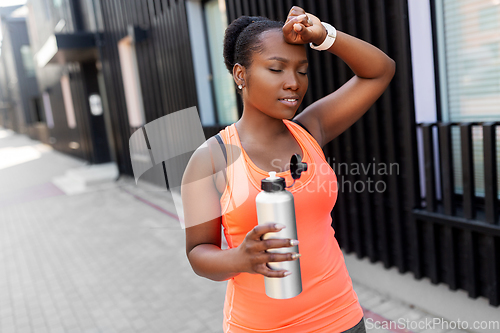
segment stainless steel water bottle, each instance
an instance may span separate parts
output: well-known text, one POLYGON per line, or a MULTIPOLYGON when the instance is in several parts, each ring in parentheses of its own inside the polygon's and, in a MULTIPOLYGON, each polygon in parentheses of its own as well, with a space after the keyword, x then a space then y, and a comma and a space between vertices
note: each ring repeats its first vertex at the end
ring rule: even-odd
MULTIPOLYGON (((278 232, 270 232, 263 235, 262 239, 280 238, 297 239, 297 233, 295 213, 294 198, 292 193, 286 190, 286 184, 284 178, 276 176, 276 172, 269 172, 270 177, 261 180, 261 187, 262 191, 256 196, 256 201, 258 224, 277 223, 287 226, 278 232)), ((269 262, 268 265, 271 269, 278 270, 284 269, 292 273, 288 276, 275 278, 269 277, 264 277, 266 294, 271 298, 280 299, 285 299, 294 297, 302 292, 302 284, 300 266, 300 259, 280 262, 269 262)), ((307 165, 300 162, 300 156, 295 154, 292 159, 290 168, 294 181, 300 177, 300 172, 307 170, 307 165)), ((297 246, 272 249, 268 249, 267 252, 282 253, 300 253, 297 246)))

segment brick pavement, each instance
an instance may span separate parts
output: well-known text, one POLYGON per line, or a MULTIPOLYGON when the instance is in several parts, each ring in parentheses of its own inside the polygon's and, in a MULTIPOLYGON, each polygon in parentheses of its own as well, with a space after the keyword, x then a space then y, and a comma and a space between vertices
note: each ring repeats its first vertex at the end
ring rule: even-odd
POLYGON ((184 234, 176 221, 136 199, 131 195, 117 188, 69 196, 56 196, 0 209, 0 332, 5 333, 51 332, 220 332, 221 318, 225 284, 200 278, 192 272, 184 252, 184 234))

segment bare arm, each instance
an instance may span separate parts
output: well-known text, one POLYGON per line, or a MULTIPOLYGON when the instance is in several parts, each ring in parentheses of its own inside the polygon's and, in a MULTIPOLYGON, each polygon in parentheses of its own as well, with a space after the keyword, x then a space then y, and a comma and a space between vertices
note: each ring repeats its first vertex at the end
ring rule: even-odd
MULTIPOLYGON (((272 262, 292 260, 292 253, 285 254, 267 253, 266 249, 292 246, 289 239, 271 239, 262 241, 261 236, 268 232, 281 230, 273 224, 257 226, 249 231, 243 242, 237 248, 221 250, 221 217, 220 198, 213 179, 214 171, 212 167, 209 149, 202 146, 193 155, 189 162, 183 177, 181 191, 186 229, 186 253, 189 261, 195 273, 206 278, 217 281, 223 281, 231 278, 242 272, 255 273, 273 277, 284 277, 285 270, 273 271, 267 266, 267 262, 272 262)), ((225 161, 222 161, 222 154, 213 154, 215 165, 225 165, 225 161)), ((209 139, 208 144, 218 145, 215 140, 209 139)), ((216 168, 215 172, 220 169, 216 168)))
MULTIPOLYGON (((221 250, 220 244, 208 243, 199 243, 194 240, 205 234, 204 241, 208 241, 207 232, 213 232, 213 230, 220 229, 220 221, 215 220, 192 228, 186 229, 186 252, 191 265, 195 273, 206 278, 217 281, 222 281, 227 280, 239 274, 241 271, 239 264, 237 249, 229 249, 221 250), (215 224, 219 224, 219 227, 214 228, 215 224)), ((219 234, 219 243, 220 241, 220 232, 219 234)))
MULTIPOLYGON (((327 50, 339 57, 351 68, 355 76, 338 89, 308 106, 296 118, 308 128, 321 146, 323 146, 345 131, 360 118, 380 96, 386 89, 395 74, 395 62, 379 49, 368 43, 337 30, 336 42, 327 50)), ((326 36, 326 31, 317 17, 304 11, 299 7, 294 6, 290 12, 287 22, 283 28, 284 34, 294 38, 293 42, 297 43, 312 42, 318 45, 322 43, 326 36), (312 24, 307 23, 307 17, 311 20, 312 24), (294 31, 302 26, 298 32, 294 31), (306 17, 299 16, 306 14, 306 17)))

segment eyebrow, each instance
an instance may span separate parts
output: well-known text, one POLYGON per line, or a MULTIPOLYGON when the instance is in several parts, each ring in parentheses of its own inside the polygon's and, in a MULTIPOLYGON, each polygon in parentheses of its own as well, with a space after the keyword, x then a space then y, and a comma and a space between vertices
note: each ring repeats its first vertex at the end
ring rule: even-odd
MULTIPOLYGON (((277 60, 285 63, 289 63, 289 60, 288 59, 275 56, 275 57, 268 58, 267 60, 277 60)), ((308 63, 308 60, 306 59, 304 60, 299 61, 299 64, 308 63)))

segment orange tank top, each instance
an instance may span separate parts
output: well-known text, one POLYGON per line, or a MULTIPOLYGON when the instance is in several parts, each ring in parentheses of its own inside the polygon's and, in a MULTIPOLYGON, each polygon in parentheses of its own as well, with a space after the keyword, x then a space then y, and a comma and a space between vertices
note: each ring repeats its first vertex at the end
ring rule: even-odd
MULTIPOLYGON (((223 313, 224 314, 223 327, 225 333, 256 332, 281 332, 294 333, 317 332, 342 332, 355 326, 363 317, 363 313, 346 268, 343 256, 331 226, 331 212, 337 198, 337 179, 335 173, 327 162, 321 148, 313 137, 299 125, 289 120, 283 121, 300 146, 302 153, 302 160, 308 164, 308 168, 289 190, 294 196, 299 247, 303 290, 297 297, 281 300, 270 298, 265 293, 264 275, 242 273, 228 280, 223 313)), ((260 190, 260 180, 268 176, 268 173, 258 168, 250 159, 242 147, 235 125, 233 124, 219 131, 228 150, 227 186, 221 197, 222 219, 225 237, 230 248, 238 247, 248 232, 258 224, 255 199, 260 190), (242 150, 238 158, 234 158, 231 150, 242 150)), ((276 175, 285 178, 287 186, 293 181, 289 170, 276 175)))

